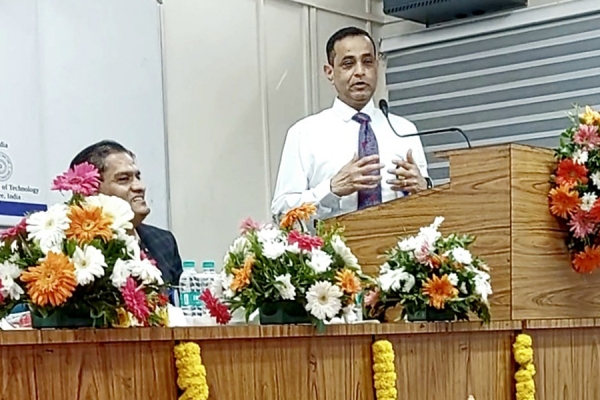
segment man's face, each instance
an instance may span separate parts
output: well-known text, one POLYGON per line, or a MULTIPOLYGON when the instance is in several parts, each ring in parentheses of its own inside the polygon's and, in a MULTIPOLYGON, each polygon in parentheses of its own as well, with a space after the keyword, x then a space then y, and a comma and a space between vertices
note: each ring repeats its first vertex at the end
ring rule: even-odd
POLYGON ((141 180, 141 174, 133 158, 128 153, 114 153, 109 155, 105 159, 105 168, 102 174, 102 180, 100 188, 100 193, 107 195, 111 195, 116 196, 125 200, 130 204, 135 216, 133 222, 133 226, 138 226, 151 211, 147 204, 145 198, 146 187, 141 180))
POLYGON ((327 77, 334 85, 340 99, 345 103, 357 110, 361 110, 371 99, 376 88, 378 76, 378 61, 376 56, 374 47, 368 37, 360 35, 361 36, 350 36, 336 42, 334 46, 334 54, 333 65, 326 64, 324 68, 327 77))

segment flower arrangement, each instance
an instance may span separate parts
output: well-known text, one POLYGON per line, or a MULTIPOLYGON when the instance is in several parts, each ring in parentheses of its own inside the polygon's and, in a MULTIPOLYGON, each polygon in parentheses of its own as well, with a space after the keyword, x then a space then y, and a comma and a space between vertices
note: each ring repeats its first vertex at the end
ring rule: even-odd
POLYGON ((174 349, 174 354, 176 362, 177 374, 178 374, 177 381, 178 387, 184 392, 178 400, 207 400, 209 396, 209 388, 206 379, 206 370, 202 363, 200 352, 200 347, 195 343, 191 342, 187 342, 176 345, 174 349))
POLYGON ((378 340, 372 344, 373 360, 374 386, 377 400, 397 400, 397 395, 396 382, 397 376, 395 370, 394 360, 395 356, 392 344, 387 340, 378 340))
POLYGON ((134 215, 128 203, 120 198, 98 194, 100 179, 99 171, 91 164, 83 163, 55 178, 51 189, 72 192, 67 202, 50 206, 46 211, 35 212, 23 218, 21 222, 0 234, 0 318, 4 317, 18 304, 26 304, 35 316, 43 318, 56 315, 93 320, 95 325, 120 327, 139 326, 165 326, 168 320, 167 311, 168 296, 163 292, 164 286, 160 271, 153 261, 142 252, 136 239, 128 233, 133 229, 131 221, 134 215))
POLYGON ((518 334, 513 345, 514 360, 520 365, 515 375, 516 385, 516 400, 535 400, 535 387, 534 376, 536 372, 533 360, 532 338, 526 334, 518 334))
POLYGON ((357 259, 345 244, 339 226, 327 229, 320 222, 316 228, 316 235, 309 234, 305 224, 316 212, 316 206, 309 204, 305 204, 289 211, 280 221, 280 226, 261 225, 249 219, 242 223, 241 236, 234 241, 225 257, 223 271, 213 292, 222 299, 233 311, 244 307, 247 320, 251 313, 264 306, 282 302, 295 304, 316 326, 323 328, 324 324, 337 317, 343 318, 348 322, 355 320, 358 312, 355 305, 364 283, 368 278, 363 275, 357 259))
POLYGON ((387 252, 386 261, 380 268, 376 284, 370 287, 365 296, 365 303, 369 317, 377 317, 384 313, 387 308, 402 305, 402 316, 410 320, 469 320, 469 312, 475 313, 484 323, 490 320, 488 297, 492 292, 488 267, 478 257, 473 257, 468 248, 475 240, 474 236, 453 234, 443 238, 438 229, 445 218, 438 216, 430 226, 421 228, 417 235, 405 238, 387 252))
POLYGON ((598 234, 600 226, 600 203, 597 199, 600 194, 600 113, 587 106, 582 114, 576 112, 570 116, 571 126, 561 133, 559 147, 555 150, 556 168, 550 180, 551 184, 551 189, 549 193, 550 212, 560 220, 568 231, 566 243, 572 257, 572 268, 579 273, 590 273, 600 267, 600 238, 598 234))

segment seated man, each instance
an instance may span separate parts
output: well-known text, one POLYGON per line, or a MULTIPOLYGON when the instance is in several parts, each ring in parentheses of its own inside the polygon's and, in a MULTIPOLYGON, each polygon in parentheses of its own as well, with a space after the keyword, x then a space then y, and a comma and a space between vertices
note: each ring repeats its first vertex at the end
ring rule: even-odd
POLYGON ((362 29, 351 27, 340 30, 331 36, 326 45, 327 62, 324 67, 325 74, 337 92, 337 96, 331 108, 307 117, 293 125, 288 131, 281 159, 271 210, 276 217, 303 203, 313 203, 317 208, 317 218, 324 219, 375 205, 430 188, 433 184, 427 173, 427 163, 420 137, 398 137, 390 127, 391 123, 400 136, 416 132, 416 126, 402 117, 390 114, 390 124, 382 111, 376 108, 372 98, 377 87, 378 59, 375 43, 369 34, 362 29))
POLYGON ((149 213, 150 209, 145 200, 145 194, 146 188, 140 178, 140 172, 135 161, 135 155, 117 142, 105 140, 91 145, 84 149, 72 160, 70 167, 86 162, 92 164, 99 170, 101 177, 100 193, 119 197, 125 200, 130 204, 135 216, 132 222, 134 227, 134 233, 140 243, 140 247, 150 257, 156 261, 158 267, 161 271, 165 283, 177 285, 182 271, 182 264, 176 240, 171 232, 149 225, 142 223, 149 213))

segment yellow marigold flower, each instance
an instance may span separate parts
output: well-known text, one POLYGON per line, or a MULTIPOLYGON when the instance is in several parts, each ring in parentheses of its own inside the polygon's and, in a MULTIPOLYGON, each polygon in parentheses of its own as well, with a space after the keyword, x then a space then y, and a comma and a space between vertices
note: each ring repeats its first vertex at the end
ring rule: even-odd
POLYGON ((392 343, 386 340, 380 340, 378 341, 377 341, 372 345, 374 353, 389 352, 393 351, 393 348, 392 343))
POLYGON ((393 353, 386 353, 382 354, 375 354, 373 357, 374 363, 378 364, 383 363, 387 364, 389 363, 393 363, 394 361, 394 357, 393 353))
POLYGON ((391 388, 389 389, 377 390, 376 392, 376 396, 377 400, 390 399, 397 399, 397 392, 396 388, 391 388))
POLYGON ((514 347, 515 346, 524 346, 531 347, 532 345, 532 337, 526 334, 519 334, 515 339, 514 347))
POLYGON ((206 381, 206 371, 202 363, 200 355, 200 347, 194 343, 190 342, 177 345, 174 350, 176 361, 175 363, 178 371, 177 383, 179 387, 183 392, 179 399, 182 400, 207 400, 209 395, 208 385, 206 381))
POLYGON ((534 365, 535 364, 531 363, 526 366, 526 370, 530 373, 532 377, 536 374, 536 370, 534 365))
POLYGON ((515 378, 516 382, 520 383, 530 381, 532 378, 532 374, 526 369, 519 369, 515 374, 515 378))
POLYGON ((373 369, 374 373, 387 372, 394 372, 395 370, 395 366, 393 362, 381 362, 377 363, 377 362, 373 365, 373 369))
POLYGON ((525 364, 532 361, 533 359, 533 349, 529 348, 519 348, 515 350, 514 355, 515 361, 520 364, 525 364))

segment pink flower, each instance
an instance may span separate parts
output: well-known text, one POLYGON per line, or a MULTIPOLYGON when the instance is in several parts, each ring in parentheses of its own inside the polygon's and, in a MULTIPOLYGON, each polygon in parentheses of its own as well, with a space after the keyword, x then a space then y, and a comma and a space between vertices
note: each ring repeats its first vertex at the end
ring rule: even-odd
MULTIPOLYGON (((3 297, 2 293, 0 289, 0 304, 2 304, 4 300, 4 295, 3 297)), ((2 281, 0 278, 0 288, 1 290, 3 286, 2 281)))
POLYGON ((379 288, 374 289, 376 290, 372 290, 367 293, 364 298, 364 304, 369 307, 371 307, 375 306, 378 302, 380 298, 380 292, 379 288))
POLYGON ((582 145, 590 149, 600 146, 600 137, 598 134, 598 127, 591 125, 583 125, 583 124, 579 126, 579 130, 575 134, 573 139, 576 144, 582 145))
POLYGON ((53 190, 66 191, 70 191, 74 194, 80 194, 84 196, 89 196, 97 194, 100 186, 100 174, 96 167, 87 162, 75 166, 63 174, 56 177, 51 188, 53 190))
POLYGON ((306 251, 310 251, 321 248, 324 244, 322 238, 300 233, 297 231, 293 230, 288 233, 288 240, 289 244, 298 244, 299 249, 306 251))
POLYGON ((150 311, 148 307, 146 295, 141 288, 138 288, 135 281, 132 277, 128 277, 126 283, 121 290, 121 291, 127 310, 133 314, 137 320, 145 325, 147 324, 147 320, 150 314, 150 311))
POLYGON ((213 295, 209 289, 207 289, 200 295, 200 300, 203 301, 209 311, 210 315, 216 319, 217 323, 224 325, 230 321, 232 317, 227 306, 223 304, 215 297, 213 295))
POLYGON ((261 224, 260 224, 249 217, 241 222, 240 229, 242 235, 257 230, 262 229, 262 228, 261 224))
POLYGON ((593 218, 589 213, 579 209, 571 214, 571 218, 568 222, 571 231, 576 238, 583 238, 588 235, 594 231, 596 227, 596 223, 593 218))
POLYGON ((141 251, 140 254, 140 259, 143 260, 148 260, 153 266, 157 267, 157 262, 153 258, 149 257, 145 251, 141 251))
POLYGON ((0 240, 6 241, 6 240, 15 238, 22 234, 26 234, 26 218, 23 218, 18 224, 14 226, 3 231, 0 235, 0 240))

